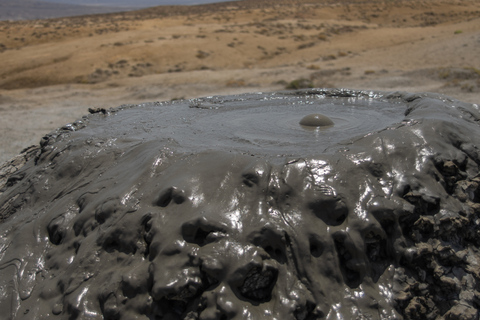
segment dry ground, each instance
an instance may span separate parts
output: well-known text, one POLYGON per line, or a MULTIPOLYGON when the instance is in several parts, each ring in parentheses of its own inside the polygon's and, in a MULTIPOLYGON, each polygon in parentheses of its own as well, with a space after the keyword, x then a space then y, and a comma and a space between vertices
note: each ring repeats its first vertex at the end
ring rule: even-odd
POLYGON ((280 90, 290 86, 341 87, 359 89, 422 91, 439 92, 467 102, 480 104, 480 2, 476 0, 380 1, 345 1, 306 0, 292 1, 246 0, 191 7, 161 7, 126 13, 58 19, 12 22, 0 22, 0 161, 7 160, 29 145, 38 143, 42 135, 87 113, 87 108, 108 108, 123 104, 245 92, 280 90))

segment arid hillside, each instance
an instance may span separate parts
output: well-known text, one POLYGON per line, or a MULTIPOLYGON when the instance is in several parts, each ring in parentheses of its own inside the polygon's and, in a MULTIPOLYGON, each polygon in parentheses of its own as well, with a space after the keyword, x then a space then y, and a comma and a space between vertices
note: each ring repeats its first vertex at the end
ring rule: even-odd
POLYGON ((42 135, 87 113, 88 108, 108 108, 123 104, 255 91, 268 91, 302 87, 343 87, 357 89, 422 91, 439 92, 471 103, 480 103, 480 3, 475 0, 383 1, 266 0, 260 1, 247 0, 197 6, 160 7, 125 13, 30 21, 0 22, 0 161, 6 160, 27 146, 38 142, 42 135))

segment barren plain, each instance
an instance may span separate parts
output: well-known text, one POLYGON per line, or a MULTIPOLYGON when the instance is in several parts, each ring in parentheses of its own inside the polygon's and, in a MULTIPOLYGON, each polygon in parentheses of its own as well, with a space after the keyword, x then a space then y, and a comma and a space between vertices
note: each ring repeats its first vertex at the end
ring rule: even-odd
POLYGON ((133 12, 43 20, 0 22, 0 162, 8 160, 26 147, 38 143, 43 135, 88 113, 88 109, 115 107, 119 105, 216 95, 313 87, 344 88, 389 91, 437 92, 474 104, 480 104, 480 2, 473 0, 386 1, 348 1, 300 0, 258 1, 246 0, 197 6, 158 7, 133 12))

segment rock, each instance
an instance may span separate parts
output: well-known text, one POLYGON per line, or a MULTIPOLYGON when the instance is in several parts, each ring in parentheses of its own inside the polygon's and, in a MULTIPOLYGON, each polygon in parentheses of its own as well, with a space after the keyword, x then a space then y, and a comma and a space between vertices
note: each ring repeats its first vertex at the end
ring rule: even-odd
POLYGON ((478 310, 470 306, 466 305, 457 304, 448 311, 445 315, 445 320, 474 320, 478 319, 478 310))

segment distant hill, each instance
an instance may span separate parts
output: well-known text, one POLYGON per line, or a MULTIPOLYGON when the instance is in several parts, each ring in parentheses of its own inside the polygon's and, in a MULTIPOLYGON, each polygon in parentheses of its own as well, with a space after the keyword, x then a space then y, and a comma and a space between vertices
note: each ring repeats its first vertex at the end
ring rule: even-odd
POLYGON ((137 9, 141 7, 123 7, 115 6, 105 7, 107 6, 81 5, 65 4, 31 0, 0 0, 0 20, 27 20, 53 18, 73 16, 84 15, 108 13, 122 11, 137 9))
MULTIPOLYGON (((166 5, 188 5, 205 4, 209 3, 230 1, 232 0, 135 0, 135 7, 150 7, 166 5)), ((52 2, 65 4, 82 5, 102 6, 117 7, 132 7, 132 0, 43 0, 47 2, 52 2)))

